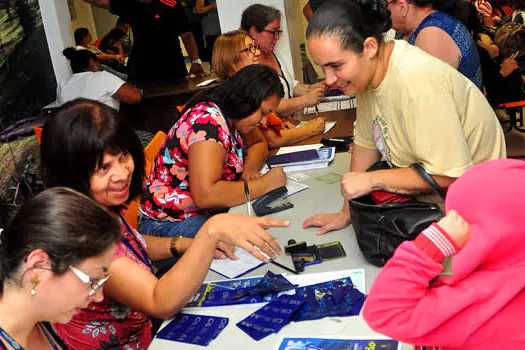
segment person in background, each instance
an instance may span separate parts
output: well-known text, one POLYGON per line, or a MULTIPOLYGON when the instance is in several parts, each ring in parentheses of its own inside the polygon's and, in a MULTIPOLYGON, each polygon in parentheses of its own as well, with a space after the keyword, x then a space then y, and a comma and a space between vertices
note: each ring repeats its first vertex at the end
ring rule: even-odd
POLYGON ((514 0, 513 3, 513 7, 514 11, 511 16, 511 21, 514 22, 521 24, 525 24, 525 0, 514 0))
POLYGON ((464 24, 468 22, 469 10, 469 2, 462 0, 417 0, 413 1, 403 0, 388 1, 388 7, 391 13, 392 23, 392 28, 404 34, 403 39, 449 64, 471 80, 478 88, 482 89, 482 79, 481 68, 476 44, 464 24))
POLYGON ((65 324, 77 313, 91 302, 101 301, 103 297, 102 288, 109 278, 108 270, 115 248, 116 243, 120 238, 120 229, 118 223, 107 210, 89 198, 70 189, 57 187, 45 191, 26 201, 21 207, 4 231, 0 233, 0 348, 5 349, 67 349, 55 334, 50 322, 65 324))
POLYGON ((59 84, 57 91, 57 101, 60 105, 77 98, 85 98, 101 102, 117 110, 120 110, 120 102, 132 104, 140 103, 143 97, 141 90, 127 83, 118 77, 106 71, 101 71, 100 63, 96 55, 87 50, 76 50, 73 48, 66 48, 63 52, 64 56, 70 61, 71 67, 74 74, 65 81, 59 84))
POLYGON ((424 345, 428 348, 436 345, 442 350, 462 349, 521 349, 525 347, 525 335, 521 321, 521 313, 525 306, 525 252, 522 248, 525 242, 525 234, 522 217, 522 201, 525 195, 525 162, 520 160, 493 160, 476 165, 467 171, 449 189, 446 199, 446 217, 426 229, 413 241, 407 241, 398 247, 394 255, 381 270, 374 281, 363 308, 363 318, 373 330, 406 343, 424 345), (451 275, 441 274, 443 270, 442 259, 453 256, 451 275))
POLYGON ((307 21, 309 22, 313 16, 315 12, 326 0, 308 0, 303 8, 303 14, 307 21))
POLYGON ((390 28, 391 22, 387 3, 382 0, 331 0, 319 8, 310 22, 307 31, 307 45, 316 63, 323 67, 327 83, 343 86, 346 95, 356 94, 357 104, 357 114, 350 172, 344 174, 341 186, 344 202, 343 209, 337 214, 317 214, 305 220, 303 227, 318 226, 317 234, 323 234, 329 231, 346 227, 350 222, 348 201, 378 190, 401 194, 420 195, 432 192, 430 186, 409 165, 415 163, 420 163, 444 190, 472 165, 488 160, 506 157, 505 142, 502 129, 493 110, 480 90, 469 80, 448 64, 401 40, 384 42, 382 34, 390 28), (382 157, 387 161, 391 169, 365 172, 382 157), (446 142, 442 135, 447 135, 446 142))
POLYGON ((99 49, 105 53, 122 55, 120 56, 125 57, 121 42, 124 37, 127 34, 120 29, 114 28, 102 39, 99 45, 99 49))
POLYGON ((197 0, 195 10, 196 14, 201 15, 201 26, 205 41, 206 42, 204 56, 206 61, 211 62, 212 55, 215 42, 221 33, 221 31, 217 9, 216 0, 197 0))
POLYGON ((189 73, 198 76, 205 76, 195 41, 188 24, 184 7, 178 1, 174 6, 172 2, 157 0, 83 0, 87 3, 110 10, 114 14, 123 17, 130 23, 134 38, 134 44, 128 61, 129 73, 129 79, 136 82, 140 85, 167 83, 183 80, 188 74, 179 40, 180 36, 189 55, 192 63, 189 73))
POLYGON ((494 30, 501 22, 501 18, 497 16, 494 10, 490 1, 488 0, 473 0, 474 5, 475 5, 480 17, 482 18, 483 25, 494 30))
POLYGON ((123 18, 119 17, 116 22, 115 29, 119 29, 125 33, 125 35, 121 41, 121 45, 123 50, 124 56, 124 57, 128 57, 131 51, 133 45, 131 31, 131 27, 129 23, 123 18))
MULTIPOLYGON (((245 136, 265 122, 266 116, 275 110, 283 94, 283 90, 276 72, 268 66, 258 64, 246 66, 222 84, 208 90, 187 105, 180 118, 169 132, 166 140, 157 155, 145 184, 146 191, 142 197, 140 210, 143 215, 139 220, 139 230, 145 234, 168 237, 179 235, 192 237, 206 221, 214 210, 236 206, 246 201, 243 181, 241 177, 245 167, 255 158, 260 170, 268 148, 264 142, 261 157, 250 149, 260 146, 245 136)), ((275 167, 264 175, 247 182, 251 200, 270 191, 286 184, 286 177, 281 167, 275 167)))
POLYGON ((102 62, 102 69, 120 77, 123 81, 127 79, 126 68, 122 66, 125 62, 124 57, 119 54, 109 54, 105 53, 95 46, 91 45, 92 39, 90 32, 87 28, 79 28, 75 30, 74 34, 76 45, 76 50, 80 51, 83 50, 87 50, 91 52, 97 56, 98 60, 102 62))
MULTIPOLYGON (((235 72, 248 65, 259 63, 260 50, 251 37, 244 30, 235 30, 221 35, 217 40, 213 56, 212 64, 214 72, 223 80, 230 78, 235 72)), ((291 123, 286 121, 283 122, 275 113, 267 117, 266 126, 259 126, 268 144, 269 148, 275 148, 288 145, 318 134, 323 133, 325 128, 325 121, 321 118, 316 118, 312 120, 305 126, 297 128, 291 123)))
MULTIPOLYGON (((263 229, 272 226, 284 226, 289 223, 283 221, 229 214, 216 215, 204 224, 193 240, 178 236, 172 239, 146 236, 142 236, 128 224, 120 212, 127 202, 141 193, 145 170, 144 151, 132 129, 117 111, 98 102, 79 99, 65 104, 46 123, 43 129, 41 151, 42 171, 46 187, 67 186, 87 195, 106 208, 120 221, 121 234, 107 272, 112 276, 105 286, 104 298, 93 301, 76 313, 68 324, 55 324, 58 333, 69 348, 76 349, 125 348, 146 349, 152 340, 152 324, 149 317, 168 319, 177 314, 201 285, 214 257, 235 259, 232 245, 238 245, 263 261, 268 261, 256 248, 257 247, 273 258, 282 251, 276 241, 263 229), (159 279, 154 276, 151 260, 167 259, 173 256, 181 257, 177 263, 159 279)), ((71 221, 81 218, 70 217, 71 221)))
POLYGON ((325 83, 321 82, 314 84, 301 84, 297 81, 293 80, 288 68, 283 64, 283 60, 278 57, 274 51, 275 46, 282 32, 280 24, 281 16, 279 10, 269 6, 259 4, 255 4, 246 8, 243 12, 241 22, 241 28, 248 33, 255 43, 260 49, 260 63, 269 66, 277 71, 285 92, 284 96, 276 111, 278 115, 287 116, 297 112, 302 112, 305 107, 310 107, 318 105, 322 97, 324 97, 325 83))

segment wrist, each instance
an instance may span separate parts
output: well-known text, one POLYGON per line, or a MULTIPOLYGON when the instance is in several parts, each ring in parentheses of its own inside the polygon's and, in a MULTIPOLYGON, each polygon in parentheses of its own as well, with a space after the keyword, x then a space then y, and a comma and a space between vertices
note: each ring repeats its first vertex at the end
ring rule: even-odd
POLYGON ((414 241, 415 246, 431 259, 437 262, 441 262, 446 257, 455 255, 459 249, 448 233, 436 223, 433 224, 420 233, 414 241))
POLYGON ((199 58, 195 58, 197 59, 194 59, 190 62, 193 64, 197 64, 201 65, 202 63, 201 59, 199 58))

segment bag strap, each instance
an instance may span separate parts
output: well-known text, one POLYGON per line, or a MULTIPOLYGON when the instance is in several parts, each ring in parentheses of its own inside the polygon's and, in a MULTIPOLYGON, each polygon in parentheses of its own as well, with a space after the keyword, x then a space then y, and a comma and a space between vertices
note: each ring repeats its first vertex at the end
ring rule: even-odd
POLYGON ((421 165, 417 163, 412 163, 409 167, 415 170, 432 188, 436 193, 440 195, 441 198, 445 199, 446 192, 445 191, 428 173, 421 165))

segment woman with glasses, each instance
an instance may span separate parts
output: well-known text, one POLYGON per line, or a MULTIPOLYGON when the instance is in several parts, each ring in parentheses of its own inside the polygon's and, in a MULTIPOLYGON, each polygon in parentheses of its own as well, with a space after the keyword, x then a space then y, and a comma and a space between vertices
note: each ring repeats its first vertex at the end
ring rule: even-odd
POLYGON ((311 85, 305 84, 301 84, 297 81, 292 79, 289 69, 283 64, 283 60, 278 57, 274 51, 275 46, 282 32, 280 25, 281 17, 279 10, 269 6, 259 4, 255 4, 246 8, 242 14, 241 25, 241 29, 247 32, 254 41, 260 47, 260 63, 270 66, 277 71, 285 92, 284 97, 279 106, 276 112, 282 116, 287 116, 302 111, 306 107, 316 106, 324 95, 325 87, 325 83, 321 82, 311 85))
POLYGON ((471 80, 478 88, 482 89, 482 78, 480 62, 476 44, 464 24, 468 23, 469 11, 469 2, 462 0, 388 0, 388 7, 391 13, 392 28, 399 32, 403 33, 403 39, 447 63, 471 80))
MULTIPOLYGON (((141 193, 144 176, 144 152, 134 131, 117 111, 95 101, 75 100, 64 105, 46 122, 42 136, 41 155, 44 180, 47 187, 66 186, 84 193, 109 210, 120 223, 121 234, 107 272, 111 274, 111 279, 105 284, 104 297, 82 305, 82 309, 66 324, 55 324, 57 331, 69 348, 76 349, 121 348, 146 349, 152 340, 152 324, 149 317, 167 319, 173 317, 187 302, 200 286, 214 256, 234 258, 231 245, 240 246, 262 260, 266 259, 254 248, 254 244, 272 257, 281 250, 274 239, 265 231, 265 227, 286 225, 283 221, 227 214, 217 215, 207 221, 193 239, 177 236, 172 239, 146 236, 142 236, 128 224, 120 212, 127 202, 141 193), (158 280, 155 276, 151 261, 170 258, 175 256, 180 257, 179 261, 158 280)), ((72 216, 62 215, 60 220, 98 220, 87 212, 72 216)), ((72 263, 76 269, 86 273, 90 271, 72 263)), ((95 288, 100 283, 92 281, 95 288)))
POLYGON ((332 214, 316 214, 305 221, 302 227, 319 226, 318 235, 345 227, 350 223, 348 200, 378 191, 418 196, 433 192, 430 186, 409 166, 414 163, 420 163, 442 188, 446 188, 473 165, 488 160, 506 157, 505 141, 501 127, 493 110, 480 90, 469 80, 448 64, 401 40, 384 41, 383 34, 391 27, 390 13, 384 0, 330 0, 318 9, 309 24, 306 35, 308 48, 317 64, 323 67, 327 83, 342 86, 346 95, 357 95, 357 114, 350 172, 344 174, 341 185, 344 198, 344 207, 340 212, 332 214), (376 162, 384 158, 392 169, 365 172, 376 162))
MULTIPOLYGON (((236 72, 245 66, 258 63, 260 55, 260 48, 248 34, 243 30, 235 30, 221 35, 217 40, 215 46, 212 63, 214 72, 223 80, 230 78, 236 72)), ((268 143, 269 148, 276 148, 294 143, 310 137, 324 132, 325 126, 325 121, 321 118, 317 118, 313 119, 305 126, 297 128, 291 123, 280 119, 275 112, 272 115, 267 117, 266 125, 259 128, 268 143)))
POLYGON ((120 228, 114 217, 103 207, 87 197, 70 189, 57 187, 43 192, 24 203, 5 230, 0 233, 0 349, 64 349, 64 345, 54 332, 49 322, 64 324, 68 322, 92 302, 100 302, 104 298, 101 289, 110 276, 108 270, 116 245, 120 238, 120 228))

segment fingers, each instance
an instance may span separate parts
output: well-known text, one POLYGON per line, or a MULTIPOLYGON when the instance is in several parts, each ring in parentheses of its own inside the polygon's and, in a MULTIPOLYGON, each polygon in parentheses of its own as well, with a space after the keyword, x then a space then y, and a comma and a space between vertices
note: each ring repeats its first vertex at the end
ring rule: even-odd
POLYGON ((326 233, 331 231, 337 229, 335 224, 331 223, 328 224, 321 227, 316 231, 316 235, 318 235, 318 236, 326 234, 326 233))
POLYGON ((257 217, 256 220, 257 224, 266 229, 266 228, 275 227, 285 227, 289 226, 290 222, 289 220, 284 220, 269 218, 265 218, 257 217))
POLYGON ((214 258, 216 259, 220 259, 222 260, 227 258, 227 256, 222 250, 218 249, 216 249, 214 253, 214 258))
POLYGON ((303 228, 314 227, 318 227, 323 225, 324 223, 323 224, 322 214, 316 214, 306 219, 303 223, 303 228))
POLYGON ((218 243, 216 252, 220 252, 224 258, 228 258, 232 260, 238 260, 238 257, 234 254, 235 246, 230 244, 227 244, 223 242, 218 243))

